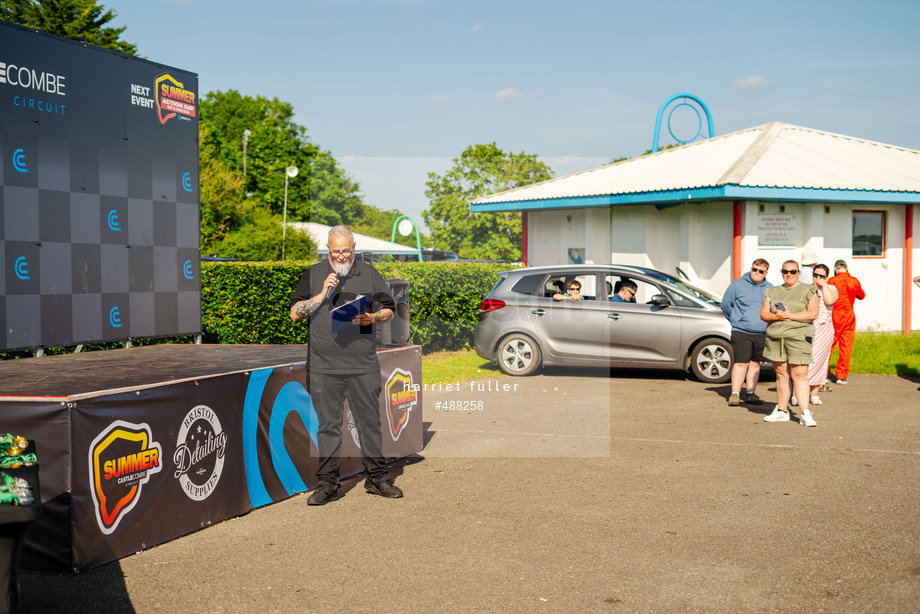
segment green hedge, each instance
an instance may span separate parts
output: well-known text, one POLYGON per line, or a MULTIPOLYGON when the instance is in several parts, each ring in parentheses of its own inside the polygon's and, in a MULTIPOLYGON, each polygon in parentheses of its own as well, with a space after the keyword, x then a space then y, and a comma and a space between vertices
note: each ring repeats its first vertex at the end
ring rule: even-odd
POLYGON ((296 324, 290 320, 288 302, 305 267, 305 263, 257 262, 201 262, 201 309, 203 341, 207 343, 236 344, 302 344, 307 342, 307 327, 296 324))
MULTIPOLYGON (((206 343, 257 344, 307 343, 307 326, 290 321, 288 303, 307 262, 202 262, 202 318, 203 338, 206 343)), ((409 283, 409 301, 411 324, 411 343, 421 345, 426 353, 443 350, 467 349, 473 347, 473 333, 478 317, 478 305, 498 279, 498 272, 516 267, 508 264, 448 262, 440 263, 396 263, 375 263, 384 279, 402 279, 409 283)))

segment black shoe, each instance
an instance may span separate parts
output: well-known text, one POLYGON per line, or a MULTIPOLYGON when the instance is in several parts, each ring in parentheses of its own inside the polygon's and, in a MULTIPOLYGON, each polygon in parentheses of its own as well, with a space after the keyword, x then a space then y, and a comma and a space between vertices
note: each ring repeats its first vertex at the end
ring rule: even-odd
POLYGON ((337 494, 338 487, 325 482, 321 482, 310 496, 307 502, 308 505, 323 505, 335 499, 337 494))
POLYGON ((365 482, 365 488, 368 493, 379 495, 388 498, 399 498, 403 497, 403 492, 393 484, 391 479, 388 478, 382 481, 377 482, 373 481, 368 477, 365 482))

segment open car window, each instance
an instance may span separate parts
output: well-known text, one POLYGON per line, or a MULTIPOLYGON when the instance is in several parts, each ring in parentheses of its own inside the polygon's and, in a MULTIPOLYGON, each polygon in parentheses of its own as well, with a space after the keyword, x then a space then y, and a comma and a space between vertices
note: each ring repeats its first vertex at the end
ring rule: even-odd
POLYGON ((608 274, 605 278, 605 283, 608 300, 613 300, 615 295, 621 291, 624 282, 633 282, 636 286, 636 295, 626 302, 632 303, 646 303, 650 301, 652 297, 662 292, 658 286, 638 278, 625 275, 608 274))
POLYGON ((573 274, 555 274, 547 278, 544 284, 542 297, 551 298, 556 294, 563 294, 567 292, 566 290, 568 282, 575 280, 581 283, 581 295, 584 300, 596 300, 598 296, 596 289, 596 274, 592 273, 578 274, 573 274))

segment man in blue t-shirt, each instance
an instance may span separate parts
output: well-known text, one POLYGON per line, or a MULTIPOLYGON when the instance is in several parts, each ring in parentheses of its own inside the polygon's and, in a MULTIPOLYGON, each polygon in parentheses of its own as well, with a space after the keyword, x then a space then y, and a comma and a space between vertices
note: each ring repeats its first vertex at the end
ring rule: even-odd
POLYGON ((750 271, 730 284, 723 297, 721 309, 732 325, 731 338, 734 360, 731 376, 731 392, 728 405, 737 407, 741 403, 740 393, 742 383, 746 382, 748 403, 758 404, 762 402, 756 393, 764 347, 767 323, 762 320, 760 315, 765 297, 764 290, 773 286, 765 280, 769 265, 765 259, 759 258, 753 262, 750 271))

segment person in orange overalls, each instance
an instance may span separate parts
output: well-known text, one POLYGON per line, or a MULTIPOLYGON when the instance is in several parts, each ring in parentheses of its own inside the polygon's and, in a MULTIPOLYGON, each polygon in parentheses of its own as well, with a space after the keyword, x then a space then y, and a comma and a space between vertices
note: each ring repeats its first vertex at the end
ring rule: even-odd
POLYGON ((850 358, 854 340, 856 325, 853 305, 856 299, 865 299, 865 293, 858 279, 848 273, 847 263, 842 259, 835 262, 835 275, 826 282, 833 285, 839 290, 839 298, 833 307, 832 316, 834 331, 834 339, 831 352, 834 346, 839 346, 839 354, 836 366, 835 375, 837 384, 846 384, 849 371, 850 358))

